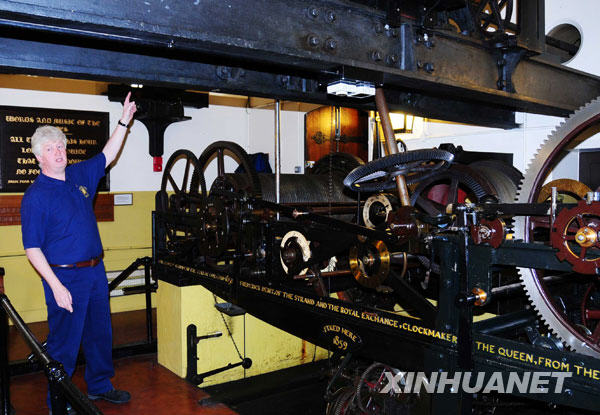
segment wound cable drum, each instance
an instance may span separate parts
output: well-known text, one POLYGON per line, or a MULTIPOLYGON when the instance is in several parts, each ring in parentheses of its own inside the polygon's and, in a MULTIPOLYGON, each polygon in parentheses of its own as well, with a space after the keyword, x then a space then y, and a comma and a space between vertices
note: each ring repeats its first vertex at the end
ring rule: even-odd
MULTIPOLYGON (((285 204, 310 203, 320 203, 327 202, 330 197, 333 203, 356 203, 356 199, 355 195, 345 189, 341 181, 333 181, 333 185, 331 189, 329 187, 330 183, 327 175, 318 175, 314 174, 310 175, 282 174, 280 178, 280 203, 285 204)), ((260 174, 258 175, 261 186, 262 199, 271 202, 275 202, 275 176, 271 174, 260 174)))

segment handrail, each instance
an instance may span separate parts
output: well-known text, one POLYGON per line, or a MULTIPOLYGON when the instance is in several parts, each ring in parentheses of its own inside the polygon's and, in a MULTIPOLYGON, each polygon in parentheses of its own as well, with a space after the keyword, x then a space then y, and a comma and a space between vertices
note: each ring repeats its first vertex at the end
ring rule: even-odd
POLYGON ((109 283, 109 292, 114 290, 138 268, 142 265, 144 265, 152 260, 150 257, 143 257, 137 259, 130 265, 124 270, 114 279, 109 283))
POLYGON ((153 339, 152 313, 151 298, 151 293, 154 287, 152 286, 150 278, 150 272, 152 261, 152 257, 143 257, 137 259, 109 283, 109 292, 114 290, 116 288, 136 270, 142 265, 144 266, 144 278, 145 276, 144 288, 146 307, 145 306, 146 314, 146 318, 147 344, 152 343, 153 339))
MULTIPOLYGON (((90 415, 101 415, 102 413, 73 383, 61 364, 50 357, 30 330, 4 293, 0 293, 0 324, 4 333, 8 333, 8 324, 6 316, 10 318, 39 362, 44 366, 46 375, 50 384, 52 409, 54 414, 66 414, 66 405, 65 398, 79 414, 90 415)), ((8 359, 6 351, 7 347, 7 336, 2 336, 0 346, 2 358, 1 365, 1 371, 2 389, 8 387, 8 359)), ((0 407, 3 411, 1 415, 8 415, 10 411, 10 403, 6 393, 2 393, 0 407)))

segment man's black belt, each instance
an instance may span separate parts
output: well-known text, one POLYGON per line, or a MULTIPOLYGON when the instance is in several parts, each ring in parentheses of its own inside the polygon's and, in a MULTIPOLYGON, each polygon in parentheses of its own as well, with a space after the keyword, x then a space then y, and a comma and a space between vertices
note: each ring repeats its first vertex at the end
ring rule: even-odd
POLYGON ((90 259, 91 260, 77 262, 73 264, 49 264, 51 267, 56 268, 76 268, 93 267, 99 264, 102 259, 102 256, 98 256, 98 257, 90 259))

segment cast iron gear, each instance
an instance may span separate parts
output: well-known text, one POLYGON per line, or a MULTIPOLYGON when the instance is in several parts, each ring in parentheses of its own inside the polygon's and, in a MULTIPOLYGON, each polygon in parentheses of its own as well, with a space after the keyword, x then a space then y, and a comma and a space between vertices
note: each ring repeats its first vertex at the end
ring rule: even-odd
MULTIPOLYGON (((561 123, 555 129, 541 145, 528 167, 523 180, 517 199, 517 203, 534 203, 538 200, 538 196, 548 172, 559 158, 558 156, 571 142, 600 121, 600 99, 596 99, 575 112, 561 123)), ((590 337, 580 330, 574 322, 569 321, 554 303, 552 297, 538 276, 536 270, 531 268, 519 268, 521 282, 530 301, 545 323, 567 346, 580 353, 593 356, 600 356, 600 344, 590 344, 590 337)), ((530 226, 530 217, 515 217, 515 238, 522 239, 526 242, 532 242, 532 234, 528 230, 530 226)))

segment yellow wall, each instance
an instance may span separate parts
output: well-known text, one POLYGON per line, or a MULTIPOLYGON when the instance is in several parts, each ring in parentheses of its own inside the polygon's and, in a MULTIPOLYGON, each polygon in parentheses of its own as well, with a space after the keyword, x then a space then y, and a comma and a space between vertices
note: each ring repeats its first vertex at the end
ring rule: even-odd
MULTIPOLYGON (((159 288, 153 303, 157 306, 158 342, 158 362, 183 378, 186 370, 186 329, 189 324, 196 324, 198 336, 221 331, 222 337, 200 341, 198 348, 198 371, 203 372, 237 362, 239 359, 219 313, 215 309, 213 295, 201 286, 186 287, 182 288, 160 281, 159 288)), ((224 316, 241 353, 254 361, 252 367, 246 371, 239 367, 208 378, 202 386, 214 384, 256 375, 312 361, 314 355, 317 360, 327 356, 327 352, 313 345, 267 324, 250 315, 234 317, 224 316)), ((154 208, 154 192, 133 192, 133 205, 115 207, 115 222, 100 222, 99 227, 105 253, 104 259, 107 271, 123 270, 137 258, 151 255, 151 213, 154 208)), ((22 247, 20 226, 5 226, 0 228, 0 266, 6 269, 5 286, 8 297, 26 322, 46 321, 46 314, 44 296, 40 279, 27 260, 22 247)), ((111 298, 112 313, 140 309, 146 307, 143 294, 111 298)))
MULTIPOLYGON (((178 287, 160 280, 157 295, 158 362, 180 376, 185 377, 187 365, 186 334, 188 324, 196 324, 198 336, 219 332, 223 333, 223 337, 201 340, 198 345, 198 372, 204 372, 240 361, 221 317, 214 307, 214 299, 209 291, 200 286, 178 287)), ((314 356, 317 360, 327 357, 327 350, 317 348, 315 353, 315 346, 301 339, 286 333, 249 315, 232 317, 224 316, 242 356, 252 358, 253 366, 244 372, 243 368, 238 367, 208 378, 201 386, 206 386, 256 375, 312 361, 314 356)))
MULTIPOLYGON (((107 272, 123 270, 139 257, 151 256, 151 213, 154 208, 154 192, 133 192, 133 205, 121 206, 114 206, 115 222, 99 222, 99 228, 105 254, 104 260, 107 272)), ((46 321, 45 301, 41 282, 39 276, 32 267, 25 256, 21 239, 21 226, 1 226, 0 231, 0 267, 5 267, 5 288, 7 296, 26 322, 46 321)), ((145 308, 145 298, 142 294, 111 298, 111 312, 120 312, 141 309, 145 308)))

